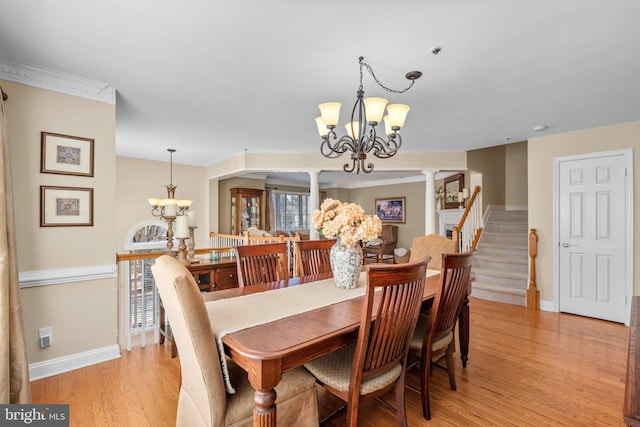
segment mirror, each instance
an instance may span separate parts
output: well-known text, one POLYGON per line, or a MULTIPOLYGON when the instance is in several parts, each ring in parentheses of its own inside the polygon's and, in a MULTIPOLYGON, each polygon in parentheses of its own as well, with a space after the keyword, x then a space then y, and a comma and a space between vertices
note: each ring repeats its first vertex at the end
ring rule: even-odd
POLYGON ((459 207, 458 197, 458 193, 463 191, 464 185, 464 174, 460 173, 461 174, 456 174, 446 178, 444 178, 444 209, 453 209, 459 207))

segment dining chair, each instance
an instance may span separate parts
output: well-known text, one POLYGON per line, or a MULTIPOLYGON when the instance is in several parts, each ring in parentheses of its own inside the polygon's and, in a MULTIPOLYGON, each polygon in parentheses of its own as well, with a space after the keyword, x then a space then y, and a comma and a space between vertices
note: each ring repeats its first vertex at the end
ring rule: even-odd
POLYGON ((454 370, 453 355, 455 349, 454 328, 468 290, 473 257, 474 252, 454 254, 442 254, 441 259, 442 267, 439 282, 430 315, 420 314, 410 345, 410 356, 416 359, 410 363, 410 367, 420 365, 420 390, 407 387, 421 394, 424 419, 430 420, 429 383, 432 368, 441 368, 447 371, 451 389, 456 390, 454 370), (446 365, 442 366, 437 362, 444 357, 446 365))
POLYGON ((288 284, 289 275, 287 249, 287 245, 284 243, 272 243, 253 245, 244 245, 236 247, 237 270, 238 274, 238 282, 240 287, 249 286, 264 283, 273 283, 283 281, 288 284))
POLYGON ((394 265, 382 264, 373 264, 363 267, 367 273, 367 284, 358 335, 356 342, 341 348, 327 355, 309 362, 305 366, 325 389, 345 402, 347 409, 347 426, 357 426, 359 403, 381 396, 395 386, 396 412, 399 426, 406 426, 406 414, 404 398, 404 387, 406 364, 410 341, 414 330, 423 296, 426 272, 429 258, 417 262, 394 265), (374 321, 371 314, 375 312, 374 321))
POLYGON ((424 236, 420 236, 413 239, 409 261, 412 261, 424 258, 426 256, 430 256, 432 259, 429 266, 429 269, 440 270, 442 266, 441 262, 443 253, 458 253, 457 242, 439 234, 429 234, 424 236))
POLYGON ((336 242, 336 239, 322 239, 320 240, 308 240, 296 242, 296 249, 298 252, 297 261, 298 259, 298 269, 301 282, 303 283, 322 274, 326 279, 333 276, 330 260, 330 253, 331 249, 336 242))
MULTIPOLYGON (((249 382, 247 373, 231 361, 227 361, 230 380, 236 390, 236 394, 226 394, 218 349, 207 312, 199 288, 189 271, 174 257, 163 255, 157 259, 152 268, 153 277, 172 327, 173 336, 178 346, 181 371, 181 382, 177 408, 176 427, 221 426, 251 426, 253 422, 253 407, 254 391, 249 382)), ((277 394, 278 422, 284 425, 318 426, 317 392, 315 378, 302 368, 297 368, 284 374, 280 383, 275 389, 277 394)))

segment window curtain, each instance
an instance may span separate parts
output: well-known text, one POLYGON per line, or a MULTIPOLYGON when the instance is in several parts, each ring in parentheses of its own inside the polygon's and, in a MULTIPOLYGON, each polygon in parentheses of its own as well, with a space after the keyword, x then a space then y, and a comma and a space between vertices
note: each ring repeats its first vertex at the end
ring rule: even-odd
POLYGON ((0 404, 24 404, 31 403, 31 393, 28 366, 23 328, 17 266, 14 224, 13 203, 9 148, 6 129, 7 123, 4 110, 4 103, 0 95, 0 170, 0 226, 0 359, 3 363, 0 369, 0 404))
POLYGON ((265 187, 265 219, 264 230, 269 232, 275 229, 274 207, 273 202, 272 193, 272 189, 265 187))

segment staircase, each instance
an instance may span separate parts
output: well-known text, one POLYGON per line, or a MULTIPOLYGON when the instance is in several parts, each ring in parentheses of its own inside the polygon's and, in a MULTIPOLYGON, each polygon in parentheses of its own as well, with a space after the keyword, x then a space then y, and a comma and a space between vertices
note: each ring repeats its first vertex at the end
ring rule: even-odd
POLYGON ((528 210, 491 210, 488 215, 483 232, 476 248, 472 273, 475 279, 472 285, 472 296, 484 299, 525 306, 528 281, 528 210))

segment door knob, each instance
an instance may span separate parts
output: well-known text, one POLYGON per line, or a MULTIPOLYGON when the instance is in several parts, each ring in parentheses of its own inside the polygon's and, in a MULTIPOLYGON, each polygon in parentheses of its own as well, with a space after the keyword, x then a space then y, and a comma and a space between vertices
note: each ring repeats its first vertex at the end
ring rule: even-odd
POLYGON ((562 245, 564 248, 568 248, 569 247, 574 245, 568 243, 564 243, 562 245))

